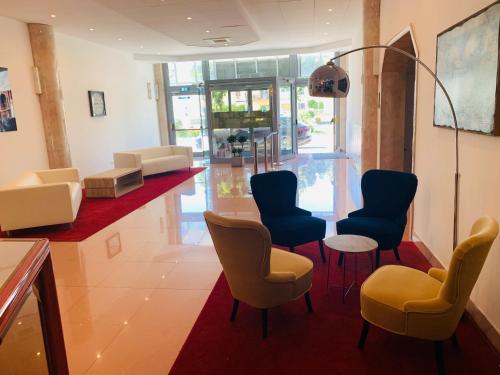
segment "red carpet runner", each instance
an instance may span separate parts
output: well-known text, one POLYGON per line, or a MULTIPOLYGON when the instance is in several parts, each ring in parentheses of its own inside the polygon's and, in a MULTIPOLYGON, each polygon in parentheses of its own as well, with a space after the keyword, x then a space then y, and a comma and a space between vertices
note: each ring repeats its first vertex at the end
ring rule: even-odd
MULTIPOLYGON (((235 321, 231 324, 229 317, 232 305, 232 298, 223 274, 218 280, 178 357, 170 373, 174 375, 183 374, 315 374, 436 374, 433 343, 388 333, 375 327, 371 328, 364 350, 360 351, 356 347, 361 327, 359 300, 359 288, 352 289, 343 306, 339 286, 342 278, 341 268, 333 264, 337 258, 336 254, 332 256, 333 280, 331 274, 330 281, 334 285, 327 291, 326 286, 327 266, 320 261, 319 252, 315 243, 297 248, 297 252, 314 260, 315 270, 311 295, 314 313, 308 315, 305 303, 302 298, 269 311, 269 336, 264 341, 261 337, 260 312, 242 303, 235 321)), ((464 317, 456 332, 461 348, 454 347, 451 341, 445 343, 445 361, 448 374, 499 374, 500 356, 490 346, 479 330, 468 317, 464 317)), ((431 266, 412 243, 401 244, 400 251, 402 264, 426 271, 431 266)), ((358 277, 365 277, 370 269, 369 257, 365 254, 358 254, 358 277)), ((395 263, 393 252, 382 252, 382 264, 395 263)), ((348 255, 348 281, 353 275, 354 255, 348 255)))
MULTIPOLYGON (((52 241, 61 241, 76 242, 81 241, 123 217, 157 197, 204 170, 206 168, 191 168, 190 172, 186 169, 148 177, 145 178, 144 186, 125 195, 116 199, 108 198, 86 198, 84 195, 76 220, 71 228, 67 225, 61 225, 20 230, 14 232, 12 237, 22 237, 26 238, 39 237, 47 238, 52 241)), ((0 232, 0 237, 6 237, 4 232, 0 232)))

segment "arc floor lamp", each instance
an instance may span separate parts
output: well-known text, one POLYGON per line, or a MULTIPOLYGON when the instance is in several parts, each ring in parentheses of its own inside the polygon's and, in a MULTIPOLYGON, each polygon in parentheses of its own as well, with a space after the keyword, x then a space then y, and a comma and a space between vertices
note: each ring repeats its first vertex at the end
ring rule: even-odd
POLYGON ((444 93, 451 110, 453 118, 455 134, 455 166, 454 189, 453 237, 453 249, 457 246, 458 228, 458 211, 459 189, 459 181, 460 177, 459 170, 459 153, 458 136, 459 132, 455 110, 449 95, 443 84, 432 70, 424 63, 420 59, 405 51, 395 47, 386 45, 372 45, 353 49, 338 55, 329 60, 326 64, 316 69, 311 75, 309 79, 309 94, 312 96, 338 98, 346 97, 349 91, 350 84, 348 74, 340 66, 335 64, 334 61, 342 57, 355 52, 370 49, 387 49, 401 54, 413 60, 425 68, 426 71, 432 76, 444 93))

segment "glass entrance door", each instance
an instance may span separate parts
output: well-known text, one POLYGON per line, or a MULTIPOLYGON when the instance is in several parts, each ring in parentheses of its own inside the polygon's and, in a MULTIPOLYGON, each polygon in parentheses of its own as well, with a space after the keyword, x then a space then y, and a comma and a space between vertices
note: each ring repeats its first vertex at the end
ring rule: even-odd
POLYGON ((177 88, 170 94, 170 107, 171 110, 169 114, 170 124, 170 134, 171 144, 175 144, 181 146, 191 146, 195 156, 203 156, 208 149, 208 143, 206 113, 206 102, 204 92, 198 86, 185 86, 177 88))
POLYGON ((279 115, 278 120, 279 124, 278 128, 279 134, 279 143, 278 145, 280 160, 285 160, 294 157, 297 152, 296 125, 295 111, 293 107, 294 84, 286 79, 279 79, 278 84, 279 88, 278 92, 279 98, 279 115))

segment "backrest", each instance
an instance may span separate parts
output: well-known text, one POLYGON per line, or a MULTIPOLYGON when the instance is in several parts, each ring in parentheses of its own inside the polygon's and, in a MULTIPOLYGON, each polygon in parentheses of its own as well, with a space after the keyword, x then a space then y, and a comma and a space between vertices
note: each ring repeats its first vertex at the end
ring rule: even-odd
POLYGON ((204 216, 215 247, 233 296, 244 301, 247 294, 251 300, 250 294, 257 293, 261 287, 265 287, 264 277, 270 274, 271 237, 268 230, 260 223, 253 221, 228 218, 217 215, 210 211, 205 211, 204 216))
POLYGON ((273 217, 286 215, 296 207, 297 179, 296 175, 290 171, 283 170, 264 173, 255 175, 251 177, 250 182, 253 196, 260 212, 261 217, 273 217))
POLYGON ((391 219, 395 219, 405 215, 415 195, 418 183, 417 177, 412 173, 384 170, 369 170, 363 174, 361 181, 361 186, 364 203, 364 208, 369 215, 391 219))
POLYGON ((474 223, 469 238, 458 245, 453 253, 446 279, 444 281, 440 291, 440 297, 454 306, 459 318, 462 314, 474 286, 478 278, 486 259, 493 242, 497 236, 499 231, 498 223, 492 217, 482 217, 474 223))
POLYGON ((130 151, 128 152, 132 152, 141 154, 142 159, 150 159, 167 156, 173 155, 173 153, 169 146, 163 146, 161 147, 155 147, 140 149, 130 151))

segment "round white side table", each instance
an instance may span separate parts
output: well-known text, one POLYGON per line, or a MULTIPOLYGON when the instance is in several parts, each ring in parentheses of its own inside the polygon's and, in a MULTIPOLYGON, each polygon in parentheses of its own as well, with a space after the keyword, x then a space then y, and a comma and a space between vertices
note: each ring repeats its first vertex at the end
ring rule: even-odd
POLYGON ((373 263, 372 252, 378 248, 378 242, 365 236, 353 235, 335 235, 325 239, 324 241, 329 251, 327 282, 327 288, 329 287, 329 283, 331 263, 331 255, 333 250, 339 251, 341 253, 347 254, 349 253, 354 254, 355 264, 355 276, 353 282, 346 288, 345 284, 346 278, 346 264, 347 256, 344 256, 343 263, 342 301, 344 304, 345 298, 357 281, 357 253, 368 253, 371 263, 373 272, 373 263))

